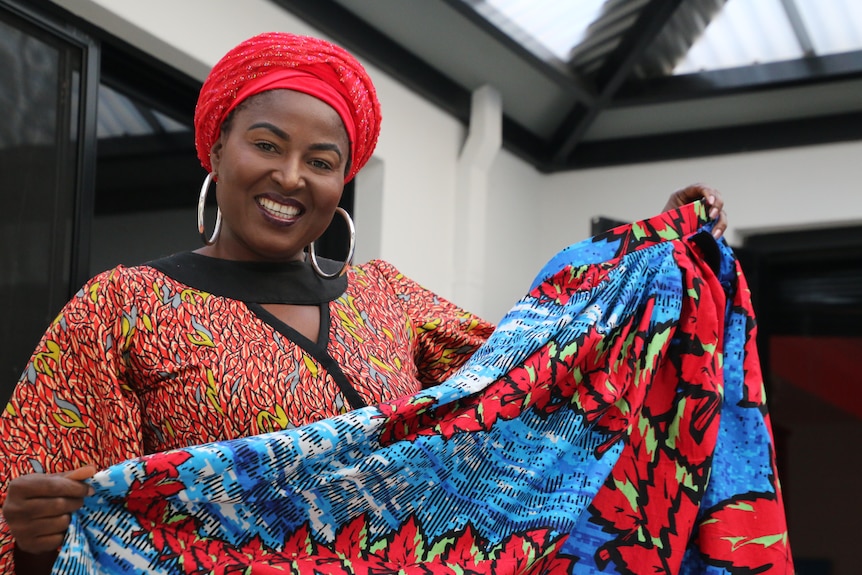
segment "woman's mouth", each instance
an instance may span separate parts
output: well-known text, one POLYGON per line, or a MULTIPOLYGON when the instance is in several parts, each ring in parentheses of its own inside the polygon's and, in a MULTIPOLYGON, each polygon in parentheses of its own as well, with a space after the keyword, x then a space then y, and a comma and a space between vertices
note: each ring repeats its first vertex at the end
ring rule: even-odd
POLYGON ((294 205, 290 205, 275 201, 266 197, 257 197, 256 201, 263 211, 267 215, 274 219, 284 222, 290 222, 296 219, 302 212, 301 207, 294 205))

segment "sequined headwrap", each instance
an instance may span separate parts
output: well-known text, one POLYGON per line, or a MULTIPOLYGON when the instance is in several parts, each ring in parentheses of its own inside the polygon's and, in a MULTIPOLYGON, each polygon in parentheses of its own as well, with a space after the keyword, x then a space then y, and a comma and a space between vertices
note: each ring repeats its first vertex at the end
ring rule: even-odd
POLYGON ((347 51, 329 42, 312 37, 276 32, 257 35, 241 43, 227 53, 213 68, 202 87, 195 112, 196 149, 201 163, 208 172, 212 170, 209 154, 220 133, 222 124, 230 112, 244 100, 268 89, 287 88, 310 94, 328 103, 340 116, 348 133, 351 149, 351 165, 344 181, 352 179, 371 157, 378 139, 381 120, 380 107, 373 84, 362 65, 347 51))

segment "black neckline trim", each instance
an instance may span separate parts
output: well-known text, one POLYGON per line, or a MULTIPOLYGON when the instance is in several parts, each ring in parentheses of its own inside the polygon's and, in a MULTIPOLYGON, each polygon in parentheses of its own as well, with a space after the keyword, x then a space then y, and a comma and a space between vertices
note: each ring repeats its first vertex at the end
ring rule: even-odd
POLYGON ((293 341, 313 357, 326 369, 338 386, 343 396, 352 409, 358 409, 368 406, 342 370, 340 366, 328 352, 326 346, 328 339, 330 320, 328 306, 321 304, 321 327, 318 342, 314 342, 287 324, 281 321, 259 304, 247 303, 247 306, 250 310, 284 336, 293 341))
MULTIPOLYGON (((289 262, 281 263, 234 261, 210 257, 192 252, 184 252, 149 262, 145 265, 155 268, 171 278, 189 286, 215 295, 247 302, 266 304, 272 303, 306 305, 327 303, 340 297, 347 289, 347 274, 327 280, 316 274, 307 262, 289 262)), ((320 267, 327 273, 332 273, 340 269, 342 263, 318 257, 320 267)))
MULTIPOLYGON (((219 296, 241 301, 263 321, 302 348, 319 362, 333 378, 347 402, 354 410, 368 406, 335 361, 327 352, 330 324, 328 302, 335 300, 345 292, 347 287, 347 275, 329 279, 320 278, 306 262, 273 263, 232 261, 214 258, 191 252, 185 252, 152 261, 145 264, 190 287, 219 296), (261 304, 318 305, 321 312, 318 342, 312 341, 267 311, 261 304)), ((318 257, 318 263, 325 273, 332 273, 340 269, 342 263, 318 257)))

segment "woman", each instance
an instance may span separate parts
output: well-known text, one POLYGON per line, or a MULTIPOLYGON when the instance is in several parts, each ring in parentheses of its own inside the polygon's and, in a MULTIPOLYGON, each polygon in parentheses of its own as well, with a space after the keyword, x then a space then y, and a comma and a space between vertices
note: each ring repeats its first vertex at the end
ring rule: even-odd
MULTIPOLYGON (((344 186, 373 154, 381 120, 374 87, 360 64, 342 49, 321 40, 285 34, 264 34, 247 40, 228 53, 214 68, 203 86, 195 115, 196 143, 200 160, 209 174, 202 191, 202 202, 212 179, 216 184, 220 223, 203 248, 131 268, 121 266, 92 278, 66 307, 41 340, 2 417, 3 461, 0 489, 4 494, 1 569, 26 573, 48 572, 73 513, 89 491, 84 481, 98 469, 143 454, 298 426, 365 405, 395 399, 441 381, 463 364, 491 333, 494 327, 420 287, 380 260, 347 269, 327 261, 318 266, 306 251, 332 221, 344 186)), ((720 196, 708 187, 693 186, 672 194, 668 209, 706 196, 719 234, 726 228, 720 196)))

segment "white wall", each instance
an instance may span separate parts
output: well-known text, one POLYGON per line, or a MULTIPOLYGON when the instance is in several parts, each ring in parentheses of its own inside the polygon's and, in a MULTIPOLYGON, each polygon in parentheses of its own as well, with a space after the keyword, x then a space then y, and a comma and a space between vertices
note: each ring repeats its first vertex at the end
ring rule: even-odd
MULTIPOLYGON (((547 216, 544 211, 547 177, 527 166, 519 159, 504 150, 498 156, 491 169, 489 190, 488 235, 488 260, 484 271, 486 275, 487 297, 484 308, 475 312, 496 323, 518 298, 525 294, 534 276, 561 245, 548 246, 542 238, 547 216)), ((588 232, 572 232, 566 244, 587 236, 588 232)), ((572 225, 586 217, 570 212, 572 225)))
POLYGON ((606 216, 626 221, 648 218, 661 210, 671 192, 689 183, 704 182, 717 189, 725 200, 729 226, 726 238, 731 245, 740 245, 745 234, 850 224, 862 225, 862 142, 852 142, 702 158, 576 171, 537 177, 511 156, 501 155, 493 168, 491 192, 499 199, 491 201, 493 211, 489 219, 497 225, 491 245, 496 247, 489 258, 488 285, 499 285, 500 289, 490 293, 484 313, 489 319, 498 319, 546 260, 560 248, 589 237, 592 216, 606 216))
MULTIPOLYGON (((554 217, 561 217, 560 210, 551 210, 553 206, 575 200, 592 215, 600 214, 627 220, 651 216, 662 207, 670 192, 690 182, 704 182, 718 189, 725 200, 730 224, 727 238, 731 245, 739 245, 747 233, 854 222, 862 224, 862 142, 853 142, 719 156, 572 172, 547 177, 546 209, 554 217)), ((546 242, 564 241, 567 237, 554 225, 544 226, 546 242)))
MULTIPOLYGON (((579 171, 545 176, 505 151, 495 160, 490 177, 488 258, 483 271, 489 296, 475 312, 495 322, 525 290, 536 272, 557 249, 588 237, 591 216, 603 215, 626 220, 646 218, 661 210, 669 193, 685 184, 700 181, 718 188, 724 196, 731 225, 727 239, 737 245, 745 232, 862 222, 862 197, 859 192, 862 169, 862 142, 848 143, 579 171)), ((380 206, 359 205, 380 228, 373 240, 380 254, 409 275, 444 296, 452 297, 456 163, 466 133, 463 125, 371 65, 367 67, 379 91, 384 116, 381 138, 375 156, 382 168, 383 191, 372 200, 380 206)), ((199 79, 230 47, 254 33, 273 30, 319 35, 315 30, 266 0, 150 0, 146 2, 119 2, 112 0, 54 0, 58 4, 199 79)), ((357 193, 356 203, 363 204, 363 194, 357 193)))

